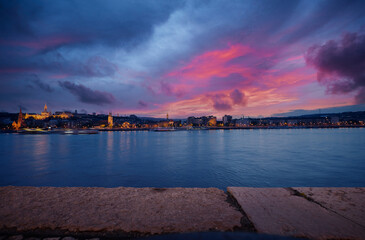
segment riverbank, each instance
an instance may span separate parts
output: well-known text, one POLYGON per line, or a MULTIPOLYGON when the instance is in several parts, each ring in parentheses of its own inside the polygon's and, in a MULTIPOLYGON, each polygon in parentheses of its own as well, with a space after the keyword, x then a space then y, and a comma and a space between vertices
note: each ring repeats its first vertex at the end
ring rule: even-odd
POLYGON ((228 187, 227 192, 214 188, 87 188, 77 187, 67 188, 45 187, 9 187, 0 187, 0 233, 1 239, 17 236, 19 238, 34 237, 38 238, 71 236, 79 239, 94 238, 110 238, 127 239, 159 234, 217 231, 230 232, 250 232, 317 239, 364 239, 365 233, 365 188, 252 188, 228 187))
POLYGON ((133 131, 160 131, 158 132, 167 131, 184 131, 207 130, 233 130, 238 129, 243 130, 266 129, 329 129, 352 128, 365 128, 365 125, 312 125, 310 126, 256 126, 234 127, 227 126, 221 127, 192 127, 188 128, 186 127, 166 128, 162 130, 158 128, 92 128, 84 129, 86 128, 78 129, 67 129, 61 128, 51 129, 21 129, 23 130, 0 129, 0 133, 9 133, 32 134, 94 134, 98 131, 103 132, 126 131, 126 132, 133 131))

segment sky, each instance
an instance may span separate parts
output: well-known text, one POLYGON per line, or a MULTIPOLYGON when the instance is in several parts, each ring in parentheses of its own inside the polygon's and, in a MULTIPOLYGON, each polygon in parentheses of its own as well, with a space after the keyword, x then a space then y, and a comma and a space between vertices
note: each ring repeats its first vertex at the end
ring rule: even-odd
POLYGON ((105 113, 157 117, 185 118, 191 116, 213 115, 219 117, 228 114, 235 116, 277 116, 320 109, 329 109, 365 110, 365 1, 312 0, 226 1, 123 0, 53 1, 0 0, 0 111, 17 112, 21 106, 23 112, 41 112, 46 102, 51 111, 69 111, 105 113))

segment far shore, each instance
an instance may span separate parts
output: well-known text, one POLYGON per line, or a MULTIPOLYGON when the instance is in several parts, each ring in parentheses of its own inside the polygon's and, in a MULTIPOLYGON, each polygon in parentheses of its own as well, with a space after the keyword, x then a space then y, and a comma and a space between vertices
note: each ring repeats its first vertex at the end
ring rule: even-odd
POLYGON ((0 133, 24 133, 28 132, 37 133, 63 133, 66 131, 83 131, 87 130, 92 131, 149 131, 185 131, 208 130, 244 130, 267 129, 329 129, 352 128, 365 128, 365 125, 315 125, 311 126, 256 126, 234 127, 227 126, 221 127, 194 127, 186 128, 188 127, 165 128, 78 128, 74 129, 56 128, 51 129, 47 128, 30 128, 17 130, 7 129, 0 129, 0 133))

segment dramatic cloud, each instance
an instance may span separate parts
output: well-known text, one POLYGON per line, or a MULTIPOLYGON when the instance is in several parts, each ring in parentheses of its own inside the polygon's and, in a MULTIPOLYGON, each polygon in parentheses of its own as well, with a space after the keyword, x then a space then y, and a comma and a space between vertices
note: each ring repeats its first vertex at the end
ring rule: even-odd
POLYGON ((215 94, 217 95, 213 95, 211 98, 213 102, 213 106, 215 110, 220 111, 227 111, 232 109, 232 105, 230 101, 227 99, 225 95, 221 94, 215 94))
POLYGON ((298 109, 312 109, 353 104, 355 94, 357 102, 364 102, 363 71, 363 34, 348 34, 340 41, 326 41, 339 38, 342 33, 358 31, 365 25, 365 0, 332 0, 314 1, 298 0, 228 1, 162 0, 146 1, 142 0, 106 1, 98 0, 80 1, 66 0, 49 3, 43 0, 21 1, 22 0, 0 1, 0 108, 9 111, 19 110, 17 105, 27 103, 28 111, 38 111, 43 103, 47 102, 53 110, 86 108, 83 103, 93 104, 86 107, 89 112, 103 112, 107 103, 109 110, 123 114, 136 114, 160 117, 168 112, 171 117, 184 118, 192 113, 215 115, 266 115, 298 109), (73 98, 64 98, 65 90, 75 95, 80 101, 75 102, 73 98), (315 46, 305 55, 310 45, 326 43, 322 46, 315 46), (316 67, 321 85, 315 80, 316 67), (344 94, 324 94, 327 88, 332 93, 344 94), (30 74, 38 78, 29 79, 30 74))
POLYGON ((46 83, 41 81, 39 77, 35 74, 33 75, 32 76, 32 80, 31 80, 33 84, 37 86, 41 89, 47 92, 53 92, 54 90, 50 85, 46 83))
POLYGON ((226 111, 230 110, 235 106, 239 105, 240 106, 245 106, 247 103, 247 99, 242 91, 238 90, 239 89, 234 89, 233 91, 228 94, 223 93, 211 95, 206 96, 213 102, 213 108, 218 111, 226 111))
POLYGON ((314 66, 318 71, 317 77, 319 82, 327 86, 329 91, 334 94, 339 93, 346 93, 354 91, 358 91, 356 98, 357 103, 365 103, 365 43, 365 34, 350 33, 346 33, 340 41, 331 40, 320 46, 314 46, 309 49, 306 56, 307 63, 314 66))
POLYGON ((83 2, 66 1, 50 4, 36 0, 31 2, 15 1, 2 1, 0 9, 0 32, 6 34, 6 39, 18 38, 20 34, 22 37, 22 42, 18 45, 38 49, 39 45, 29 44, 21 44, 25 42, 36 43, 34 37, 42 39, 48 36, 62 35, 67 37, 61 37, 68 39, 71 37, 77 40, 71 41, 47 41, 44 47, 53 48, 54 46, 71 45, 78 45, 103 44, 113 46, 117 46, 121 44, 132 44, 141 41, 152 32, 154 25, 165 21, 173 10, 182 5, 176 2, 156 1, 147 2, 145 1, 110 1, 107 5, 103 1, 93 0, 89 0, 86 8, 83 2))
POLYGON ((246 105, 247 101, 247 99, 245 99, 245 97, 244 93, 240 91, 237 89, 236 89, 230 93, 230 96, 233 102, 233 104, 246 105))
POLYGON ((109 93, 96 90, 93 90, 80 84, 75 84, 68 81, 63 81, 65 82, 59 82, 59 85, 64 88, 70 91, 73 95, 77 96, 80 101, 86 103, 90 104, 101 105, 110 104, 115 102, 115 99, 113 95, 109 93))

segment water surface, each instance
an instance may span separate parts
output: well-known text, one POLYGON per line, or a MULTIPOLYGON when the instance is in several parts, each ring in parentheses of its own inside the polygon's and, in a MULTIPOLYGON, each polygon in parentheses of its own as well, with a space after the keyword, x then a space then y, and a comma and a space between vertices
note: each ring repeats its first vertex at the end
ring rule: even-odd
POLYGON ((114 187, 118 186, 139 187, 217 187, 223 189, 228 186, 269 187, 308 186, 350 187, 365 186, 365 129, 260 129, 256 130, 221 130, 199 131, 155 132, 142 131, 134 132, 102 132, 97 135, 34 135, 0 134, 0 185, 39 186, 87 186, 114 187))

